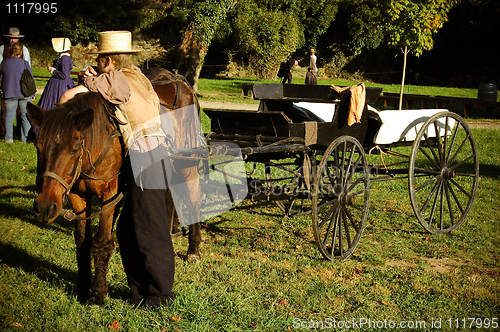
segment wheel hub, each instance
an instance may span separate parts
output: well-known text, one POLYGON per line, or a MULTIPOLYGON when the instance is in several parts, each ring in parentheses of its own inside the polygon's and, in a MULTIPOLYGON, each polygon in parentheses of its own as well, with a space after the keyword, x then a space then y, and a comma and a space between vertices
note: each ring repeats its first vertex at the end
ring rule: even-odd
POLYGON ((456 171, 451 169, 445 168, 444 168, 441 173, 443 178, 447 180, 450 179, 455 178, 457 176, 456 171))

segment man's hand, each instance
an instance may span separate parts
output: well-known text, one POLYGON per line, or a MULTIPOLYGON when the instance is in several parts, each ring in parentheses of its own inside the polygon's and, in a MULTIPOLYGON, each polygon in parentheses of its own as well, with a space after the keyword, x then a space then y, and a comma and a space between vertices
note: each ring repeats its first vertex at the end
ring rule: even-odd
POLYGON ((85 71, 83 75, 83 78, 85 78, 93 76, 97 76, 97 72, 95 70, 92 66, 89 66, 85 71))

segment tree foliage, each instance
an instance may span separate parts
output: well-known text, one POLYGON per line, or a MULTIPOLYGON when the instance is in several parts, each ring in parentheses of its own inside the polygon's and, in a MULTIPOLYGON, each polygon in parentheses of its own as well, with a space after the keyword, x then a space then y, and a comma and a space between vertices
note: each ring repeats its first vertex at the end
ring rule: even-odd
POLYGON ((383 13, 380 24, 386 35, 388 44, 395 47, 408 47, 417 56, 421 55, 423 51, 432 49, 434 43, 433 38, 434 36, 447 20, 447 16, 450 9, 460 1, 458 0, 394 0, 390 1, 384 1, 379 3, 381 13, 383 13))
POLYGON ((303 39, 303 35, 300 30, 298 21, 296 16, 287 11, 283 11, 259 7, 256 3, 250 0, 242 0, 237 6, 233 24, 239 40, 240 51, 246 53, 249 63, 257 74, 261 77, 274 77, 275 73, 280 62, 287 58, 299 45, 303 39))
POLYGON ((192 20, 185 31, 181 47, 183 56, 182 56, 184 67, 184 75, 191 84, 196 92, 197 90, 197 82, 209 47, 216 32, 221 24, 226 18, 228 12, 236 2, 236 0, 204 0, 195 3, 192 12, 192 20))

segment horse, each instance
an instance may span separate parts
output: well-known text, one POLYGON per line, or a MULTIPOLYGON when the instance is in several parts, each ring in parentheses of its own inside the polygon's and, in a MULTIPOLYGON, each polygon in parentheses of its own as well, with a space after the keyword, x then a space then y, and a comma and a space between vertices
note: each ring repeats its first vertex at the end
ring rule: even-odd
MULTIPOLYGON (((61 213, 66 220, 75 220, 75 237, 78 268, 77 294, 80 302, 102 305, 108 289, 106 279, 109 262, 113 252, 115 244, 112 234, 114 222, 119 214, 119 202, 122 191, 126 185, 121 171, 124 160, 124 150, 116 124, 113 119, 114 108, 97 93, 87 92, 75 96, 72 100, 46 111, 33 104, 28 103, 28 115, 33 124, 39 126, 39 133, 35 143, 37 150, 37 187, 38 195, 35 200, 33 209, 37 221, 47 224, 53 222, 61 213), (101 207, 99 214, 99 223, 94 235, 92 229, 92 200, 96 195, 101 207), (73 211, 63 209, 68 199, 73 211), (92 270, 92 256, 94 260, 94 274, 92 270)), ((196 96, 185 80, 163 69, 144 71, 152 80, 152 84, 160 99, 161 104, 172 110, 194 104, 199 108, 196 96)), ((200 199, 197 166, 194 162, 187 167, 179 170, 188 181, 189 189, 188 203, 195 207, 194 211, 199 211, 200 199)), ((199 259, 199 245, 201 241, 200 224, 192 222, 189 227, 189 246, 186 258, 199 259)), ((190 125, 193 121, 181 112, 173 112, 173 122, 178 125, 190 125)), ((185 146, 192 138, 177 131, 173 141, 178 146, 185 146)), ((175 216, 171 197, 168 193, 167 198, 169 221, 175 216)), ((199 215, 193 212, 192 220, 198 221, 199 215)), ((173 170, 177 162, 173 160, 173 170)))

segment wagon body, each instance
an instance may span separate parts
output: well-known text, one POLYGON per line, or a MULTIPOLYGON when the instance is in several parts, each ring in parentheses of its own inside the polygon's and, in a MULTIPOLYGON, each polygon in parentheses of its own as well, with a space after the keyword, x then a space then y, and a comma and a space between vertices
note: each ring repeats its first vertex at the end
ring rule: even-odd
POLYGON ((231 143, 238 146, 247 164, 252 164, 256 177, 248 175, 249 198, 256 200, 275 200, 287 215, 311 213, 315 240, 321 252, 327 259, 342 259, 351 255, 359 241, 367 219, 369 204, 370 182, 408 178, 410 198, 415 215, 428 231, 438 234, 452 231, 462 224, 471 208, 475 195, 479 175, 477 151, 472 133, 465 122, 456 114, 441 110, 426 111, 420 114, 396 111, 379 112, 369 107, 381 93, 381 88, 366 88, 366 102, 358 122, 348 125, 351 100, 351 91, 334 92, 327 86, 272 84, 255 84, 253 90, 253 97, 260 100, 258 111, 203 109, 211 121, 211 131, 207 136, 208 145, 231 143), (366 153, 397 154, 392 148, 411 145, 411 153, 399 154, 405 161, 393 167, 369 164, 366 153), (319 116, 306 107, 317 104, 328 110, 319 116))

